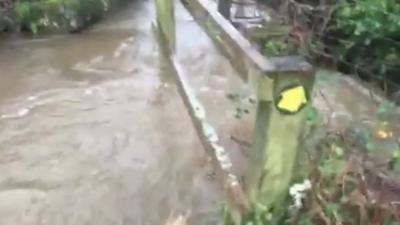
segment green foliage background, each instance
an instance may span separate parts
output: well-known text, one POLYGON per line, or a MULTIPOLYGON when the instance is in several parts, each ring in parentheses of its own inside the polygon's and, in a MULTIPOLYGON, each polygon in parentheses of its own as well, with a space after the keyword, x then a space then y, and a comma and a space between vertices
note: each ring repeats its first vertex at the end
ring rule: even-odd
MULTIPOLYGON (((279 15, 285 15, 287 21, 293 26, 294 32, 303 36, 304 39, 300 41, 301 50, 306 49, 303 54, 317 61, 322 58, 327 58, 332 61, 337 65, 339 70, 346 73, 359 75, 364 79, 376 82, 389 94, 400 90, 400 2, 396 0, 328 0, 324 1, 308 0, 286 0, 282 1, 272 0, 260 0, 269 6, 283 12, 279 15)), ((276 43, 265 46, 267 53, 276 48, 276 43)))
POLYGON ((334 31, 337 35, 336 46, 331 47, 332 51, 337 59, 348 67, 365 76, 369 76, 395 83, 400 84, 400 2, 392 0, 359 0, 355 1, 349 0, 342 0, 332 20, 332 27, 327 32, 334 31))
POLYGON ((11 29, 27 31, 34 33, 45 32, 51 31, 72 32, 80 29, 90 23, 97 20, 103 16, 105 12, 109 11, 113 7, 126 0, 34 0, 36 1, 28 0, 16 0, 12 8, 11 18, 13 21, 11 29))

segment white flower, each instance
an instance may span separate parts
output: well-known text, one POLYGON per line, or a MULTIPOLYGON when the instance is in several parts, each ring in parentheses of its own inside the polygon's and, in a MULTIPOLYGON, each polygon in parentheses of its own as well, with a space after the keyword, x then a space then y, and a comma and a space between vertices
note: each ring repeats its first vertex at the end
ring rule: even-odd
POLYGON ((306 179, 303 183, 295 184, 290 187, 289 192, 289 193, 293 199, 294 203, 292 206, 293 207, 297 209, 300 209, 302 206, 302 200, 304 199, 305 195, 305 193, 304 192, 310 189, 311 189, 312 185, 310 181, 311 180, 306 179))

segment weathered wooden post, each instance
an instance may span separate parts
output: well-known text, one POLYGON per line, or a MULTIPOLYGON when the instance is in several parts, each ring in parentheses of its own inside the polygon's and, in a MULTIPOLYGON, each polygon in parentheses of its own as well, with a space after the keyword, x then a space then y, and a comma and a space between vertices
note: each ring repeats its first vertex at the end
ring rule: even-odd
POLYGON ((242 215, 246 213, 249 208, 249 205, 237 177, 233 173, 233 167, 227 151, 219 143, 219 139, 217 134, 213 127, 207 122, 205 109, 198 100, 186 79, 185 80, 184 72, 175 54, 175 35, 174 0, 156 0, 156 7, 157 17, 156 26, 153 26, 158 42, 160 51, 160 59, 162 64, 166 66, 162 71, 169 72, 174 75, 178 91, 185 105, 202 144, 210 158, 217 175, 217 179, 221 185, 225 194, 230 210, 229 212, 230 220, 233 220, 236 225, 240 225, 242 215))
POLYGON ((174 4, 173 0, 156 0, 155 5, 156 3, 156 19, 157 27, 159 34, 158 33, 158 38, 160 38, 163 46, 167 47, 168 54, 175 51, 175 44, 176 40, 175 31, 175 23, 174 8, 173 4, 174 4))
MULTIPOLYGON (((287 196, 290 183, 296 163, 297 154, 300 146, 300 139, 306 120, 307 113, 311 103, 310 99, 314 80, 314 69, 300 57, 289 57, 267 58, 254 49, 248 40, 221 15, 227 9, 225 5, 220 5, 229 2, 229 9, 231 0, 220 0, 218 8, 221 14, 211 7, 207 0, 181 0, 187 8, 208 33, 210 37, 231 62, 240 75, 254 86, 257 94, 258 102, 254 136, 251 155, 251 166, 245 180, 246 196, 242 195, 242 188, 229 168, 231 168, 227 155, 221 146, 216 144, 218 139, 216 133, 209 131, 208 126, 205 122, 205 115, 196 102, 183 78, 179 76, 179 70, 175 69, 178 79, 178 88, 188 108, 203 144, 213 157, 213 161, 220 171, 222 183, 228 194, 228 202, 232 203, 230 207, 230 215, 234 217, 235 224, 245 224, 246 217, 253 208, 261 216, 267 216, 268 224, 276 224, 276 219, 280 218, 282 203, 287 196)), ((172 0, 156 0, 159 30, 167 40, 169 53, 174 50, 175 42, 175 28, 173 16, 172 0)), ((178 68, 176 58, 168 57, 172 66, 178 68)))
POLYGON ((296 162, 297 154, 300 144, 300 137, 304 129, 307 113, 311 103, 310 100, 314 79, 314 72, 311 66, 300 59, 289 57, 280 59, 283 61, 277 63, 279 70, 258 76, 257 89, 258 102, 253 143, 251 154, 251 167, 246 178, 246 192, 253 206, 270 216, 271 224, 275 224, 274 219, 280 218, 280 214, 282 209, 281 205, 288 194, 288 190, 296 162))

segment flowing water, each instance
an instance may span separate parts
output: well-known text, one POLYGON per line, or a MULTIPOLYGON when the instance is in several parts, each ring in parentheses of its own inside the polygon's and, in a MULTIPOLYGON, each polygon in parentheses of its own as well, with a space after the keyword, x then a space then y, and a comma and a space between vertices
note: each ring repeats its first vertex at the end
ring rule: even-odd
MULTIPOLYGON (((29 38, 17 36, 6 37, 0 44, 0 225, 162 225, 171 213, 190 213, 190 224, 215 224, 221 194, 213 179, 208 176, 210 169, 204 159, 203 151, 171 76, 160 75, 157 45, 151 31, 151 23, 154 18, 153 1, 138 0, 82 33, 72 35, 29 38)), ((240 172, 242 147, 230 140, 231 134, 248 141, 251 136, 251 123, 235 120, 232 106, 225 96, 229 93, 246 88, 225 59, 220 54, 182 6, 177 5, 178 55, 196 92, 208 109, 210 121, 215 124, 224 144, 230 151, 240 172)), ((352 103, 343 103, 353 107, 352 103)))
MULTIPOLYGON (((172 79, 159 75, 157 47, 151 32, 151 23, 154 16, 153 3, 149 1, 136 1, 82 34, 32 38, 14 37, 2 41, 0 53, 0 225, 39 225, 81 225, 163 224, 170 214, 190 211, 191 224, 208 224, 215 220, 220 192, 213 180, 207 176, 209 169, 203 165, 203 151, 172 79)), ((182 56, 194 61, 212 46, 204 34, 198 35, 201 30, 196 27, 188 31, 193 32, 182 47, 182 56), (192 47, 201 43, 207 48, 197 52, 192 47)), ((217 54, 213 62, 202 62, 204 69, 208 63, 218 64, 218 60, 225 60, 217 54)), ((183 25, 191 19, 183 10, 181 19, 183 25)), ((196 70, 197 63, 193 63, 192 69, 196 70)), ((230 67, 225 61, 222 67, 230 67)))

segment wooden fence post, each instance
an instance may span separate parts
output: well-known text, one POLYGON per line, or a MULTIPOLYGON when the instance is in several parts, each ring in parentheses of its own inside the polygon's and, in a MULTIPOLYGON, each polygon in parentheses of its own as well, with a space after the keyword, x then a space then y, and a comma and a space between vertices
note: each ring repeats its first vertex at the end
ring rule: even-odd
POLYGON ((157 26, 159 30, 162 39, 165 39, 165 43, 168 47, 169 54, 175 51, 176 40, 175 27, 174 3, 174 0, 156 0, 155 5, 156 3, 156 14, 157 26))
POLYGON ((174 0, 156 0, 156 5, 157 19, 156 24, 153 24, 153 29, 158 42, 160 53, 160 62, 164 67, 161 73, 170 73, 174 75, 178 91, 185 105, 202 144, 207 153, 211 157, 211 161, 216 172, 217 178, 223 189, 228 204, 229 212, 229 220, 225 221, 234 222, 235 225, 239 225, 243 215, 248 213, 249 205, 238 179, 233 172, 233 167, 227 151, 219 144, 219 139, 217 134, 213 127, 207 122, 205 109, 197 99, 193 91, 185 78, 183 70, 175 54, 175 25, 173 4, 174 0))
MULTIPOLYGON (((310 97, 312 90, 314 79, 314 71, 300 72, 278 72, 269 76, 259 76, 257 90, 258 102, 253 143, 253 148, 251 154, 251 167, 246 177, 246 191, 249 199, 253 206, 266 212, 270 213, 271 218, 278 218, 282 208, 280 207, 287 195, 295 164, 300 143, 300 137, 303 131, 304 126, 308 110, 310 106, 310 97)), ((274 224, 273 220, 270 224, 274 224)))
MULTIPOLYGON (((224 185, 225 188, 230 190, 232 198, 236 204, 231 204, 238 209, 230 212, 234 217, 235 224, 245 224, 242 220, 251 209, 250 205, 270 214, 268 218, 272 218, 268 224, 276 224, 275 218, 280 218, 282 203, 287 195, 295 164, 300 143, 300 137, 303 131, 308 110, 310 106, 312 89, 314 81, 314 72, 311 66, 299 57, 290 57, 266 58, 258 52, 254 50, 249 42, 226 20, 218 13, 208 5, 206 0, 181 0, 191 13, 204 27, 210 36, 245 77, 249 76, 256 87, 258 102, 254 136, 251 155, 251 166, 245 180, 246 196, 236 198, 242 195, 242 190, 235 177, 229 172, 228 167, 220 166, 223 175, 234 182, 226 182, 232 185, 224 185), (236 190, 231 188, 234 183, 236 190)), ((158 32, 163 53, 173 67, 178 69, 176 57, 171 57, 175 47, 175 24, 173 12, 173 0, 156 0, 158 32)), ((218 153, 222 149, 209 140, 210 135, 204 135, 199 132, 203 139, 203 144, 206 149, 210 149, 211 154, 217 153, 214 158, 215 164, 224 165, 224 160, 220 161, 222 155, 218 153)), ((189 104, 194 98, 188 94, 183 79, 178 76, 178 85, 187 105, 192 105, 190 113, 194 114, 201 107, 193 107, 193 104, 189 104)), ((229 19, 231 0, 219 0, 218 11, 229 19)), ((194 124, 201 128, 196 130, 203 131, 205 127, 204 118, 194 118, 194 124)), ((177 69, 175 74, 180 74, 177 69)))

